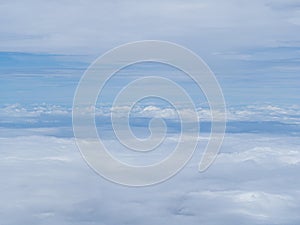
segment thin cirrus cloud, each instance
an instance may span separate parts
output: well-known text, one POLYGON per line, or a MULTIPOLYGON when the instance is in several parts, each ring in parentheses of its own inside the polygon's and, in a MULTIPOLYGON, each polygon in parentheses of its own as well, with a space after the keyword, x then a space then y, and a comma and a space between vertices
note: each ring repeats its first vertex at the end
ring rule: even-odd
POLYGON ((25 2, 15 1, 8 1, 0 4, 0 14, 1 26, 0 31, 2 39, 0 48, 5 51, 23 51, 73 53, 98 53, 122 43, 143 39, 165 39, 185 44, 199 52, 217 51, 227 51, 244 47, 249 48, 263 46, 279 46, 287 42, 294 43, 297 39, 297 29, 299 17, 296 8, 289 7, 296 3, 292 1, 279 2, 275 1, 223 1, 181 2, 183 1, 161 2, 157 1, 147 2, 130 1, 126 2, 118 1, 111 2, 97 1, 87 1, 68 4, 70 1, 53 1, 49 2, 29 1, 25 2), (222 39, 218 38, 222 34, 222 39), (280 4, 280 10, 277 9, 280 4))
POLYGON ((32 99, 37 100, 31 90, 39 91, 44 98, 50 98, 49 93, 53 93, 54 97, 49 102, 62 102, 61 98, 55 94, 56 87, 63 93, 70 105, 78 81, 81 74, 94 59, 108 50, 120 44, 145 39, 159 39, 172 41, 190 48, 204 59, 215 73, 222 86, 226 99, 228 103, 244 102, 248 103, 253 102, 289 103, 294 104, 298 101, 299 83, 297 79, 299 70, 299 19, 298 4, 295 0, 281 1, 256 0, 252 1, 193 1, 189 2, 175 1, 153 1, 149 2, 127 1, 118 1, 108 2, 91 0, 82 2, 59 1, 43 2, 30 0, 25 2, 17 1, 5 1, 0 4, 0 37, 1 77, 5 78, 1 84, 3 90, 17 88, 18 94, 5 91, 4 96, 11 104, 21 101, 20 95, 24 96, 24 101, 31 103, 32 99), (42 80, 34 80, 33 74, 47 78, 42 80), (21 52, 34 53, 39 55, 29 54, 22 55, 13 52, 21 52), (34 64, 37 56, 43 66, 34 64), (61 81, 58 77, 64 77, 75 79, 61 81), (27 81, 28 89, 24 88, 22 84, 27 81), (11 62, 6 62, 8 57, 12 58, 11 62), (7 79, 7 73, 13 74, 7 79), (21 76, 31 78, 24 80, 21 76), (49 77, 56 77, 48 80, 49 77))

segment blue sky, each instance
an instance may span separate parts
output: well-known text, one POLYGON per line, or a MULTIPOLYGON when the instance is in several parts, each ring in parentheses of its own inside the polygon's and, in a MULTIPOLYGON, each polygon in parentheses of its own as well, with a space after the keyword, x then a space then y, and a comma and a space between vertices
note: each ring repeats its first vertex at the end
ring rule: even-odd
MULTIPOLYGON (((231 105, 263 104, 263 103, 284 105, 289 104, 297 104, 299 101, 299 57, 300 48, 296 47, 279 47, 275 48, 268 48, 245 50, 246 58, 236 58, 235 53, 231 53, 226 55, 220 54, 211 55, 206 61, 214 72, 222 87, 227 104, 231 105)), ((1 104, 12 103, 50 103, 71 104, 73 95, 79 80, 84 71, 95 58, 94 56, 39 53, 0 52, 1 63, 1 76, 2 80, 1 84, 2 93, 1 104), (38 91, 39 95, 35 95, 38 91)), ((133 68, 126 73, 137 73, 144 68, 133 68)), ((140 71, 141 75, 146 75, 145 72, 140 71)))
POLYGON ((115 2, 88 1, 71 4, 66 1, 52 1, 47 4, 35 1, 22 2, 18 1, 7 1, 1 3, 0 12, 0 19, 1 23, 0 36, 2 90, 18 89, 17 93, 4 92, 1 103, 40 101, 49 102, 63 102, 69 104, 77 82, 84 69, 97 57, 113 47, 127 42, 145 39, 159 39, 176 42, 189 48, 201 56, 208 64, 215 73, 222 85, 228 104, 272 103, 277 104, 296 104, 299 100, 299 50, 300 23, 299 2, 290 0, 286 1, 231 1, 192 1, 186 2, 178 1, 166 2, 154 1, 142 3, 137 1, 115 2), (63 100, 56 95, 52 96, 47 93, 53 93, 54 88, 59 88, 67 97, 63 100), (40 92, 41 98, 34 98, 36 92, 40 92), (18 97, 16 93, 23 94, 22 98, 18 97))
MULTIPOLYGON (((300 2, 296 0, 246 0, 160 1, 68 1, 4 1, 0 2, 0 200, 0 223, 15 225, 22 224, 90 224, 161 224, 167 222, 171 224, 235 224, 299 224, 300 195, 299 190, 300 152, 299 146, 300 116, 300 2), (152 117, 162 117, 168 125, 166 141, 158 150, 143 158, 139 154, 126 151, 113 135, 110 117, 112 111, 117 111, 120 118, 124 118, 125 108, 111 108, 111 102, 124 85, 141 76, 157 75, 172 79, 187 90, 195 102, 200 125, 199 145, 192 159, 178 175, 162 184, 141 189, 124 187, 111 183, 95 174, 86 164, 76 147, 72 126, 72 106, 74 94, 79 81, 84 72, 95 59, 112 48, 125 43, 145 39, 171 41, 189 48, 203 58, 219 80, 227 105, 227 131, 221 151, 214 164, 205 173, 198 173, 197 168, 211 128, 211 115, 203 94, 181 71, 161 64, 147 63, 130 66, 119 72, 109 81, 104 89, 104 95, 98 99, 95 111, 97 128, 106 145, 112 148, 112 154, 129 163, 151 163, 161 160, 171 152, 176 143, 180 129, 176 110, 164 102, 151 99, 138 103, 132 110, 130 120, 133 132, 140 138, 149 135, 148 123, 152 117)), ((179 110, 188 118, 190 111, 183 106, 179 110)))

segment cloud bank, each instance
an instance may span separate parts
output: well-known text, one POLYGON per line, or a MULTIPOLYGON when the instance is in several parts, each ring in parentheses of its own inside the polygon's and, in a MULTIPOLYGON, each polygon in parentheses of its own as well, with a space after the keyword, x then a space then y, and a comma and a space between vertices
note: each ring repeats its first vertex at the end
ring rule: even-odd
MULTIPOLYGON (((193 158, 179 174, 162 184, 145 188, 129 188, 113 184, 98 176, 90 170, 81 157, 72 139, 37 136, 10 138, 1 138, 1 162, 0 167, 1 178, 0 195, 2 200, 0 206, 2 223, 16 225, 21 223, 40 224, 83 224, 160 224, 166 221, 173 224, 230 224, 234 223, 247 224, 297 224, 300 220, 299 213, 299 205, 300 197, 298 189, 299 185, 300 153, 298 138, 288 137, 247 134, 245 135, 227 135, 222 151, 213 165, 204 173, 197 173, 197 164, 200 159, 205 138, 202 139, 200 146, 193 158)), ((170 139, 170 144, 175 140, 170 139)), ((158 160, 157 156, 151 156, 158 160)))

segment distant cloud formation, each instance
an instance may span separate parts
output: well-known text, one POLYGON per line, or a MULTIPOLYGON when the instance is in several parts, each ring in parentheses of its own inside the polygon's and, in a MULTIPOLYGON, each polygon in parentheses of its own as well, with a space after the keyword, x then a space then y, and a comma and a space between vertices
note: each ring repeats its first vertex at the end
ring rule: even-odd
MULTIPOLYGON (((290 124, 300 125, 300 106, 298 105, 285 106, 265 105, 242 105, 240 106, 232 106, 227 108, 227 121, 275 121, 290 124)), ((145 104, 138 104, 132 108, 128 105, 113 107, 109 104, 105 105, 87 106, 82 112, 83 115, 89 113, 95 113, 95 117, 106 118, 110 117, 113 111, 117 117, 127 117, 127 111, 131 110, 130 117, 133 118, 152 118, 157 117, 170 120, 178 120, 178 111, 180 111, 183 117, 189 118, 189 113, 193 109, 185 108, 183 104, 182 108, 176 109, 167 105, 145 104)), ((64 105, 40 104, 24 105, 17 103, 15 104, 7 104, 0 107, 0 115, 3 119, 2 123, 6 121, 18 119, 26 119, 30 118, 39 121, 45 116, 51 117, 51 116, 59 118, 60 116, 64 119, 66 117, 71 117, 72 108, 64 105)), ((196 108, 199 120, 202 121, 211 121, 211 112, 208 106, 199 107, 196 108)))

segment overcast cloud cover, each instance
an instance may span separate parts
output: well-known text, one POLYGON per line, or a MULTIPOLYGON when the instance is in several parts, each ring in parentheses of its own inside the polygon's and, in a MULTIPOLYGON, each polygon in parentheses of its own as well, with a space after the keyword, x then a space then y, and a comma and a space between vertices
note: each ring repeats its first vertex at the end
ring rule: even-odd
MULTIPOLYGON (((30 224, 35 225, 74 224, 78 225, 149 224, 183 224, 228 225, 234 224, 285 225, 295 225, 300 223, 300 138, 300 74, 300 2, 296 0, 252 0, 155 1, 68 1, 0 1, 0 225, 30 224), (72 102, 78 81, 90 63, 106 51, 118 45, 145 39, 154 39, 170 41, 183 45, 201 56, 214 72, 223 90, 228 112, 227 132, 221 151, 213 165, 203 173, 198 173, 198 167, 210 130, 211 113, 203 93, 180 71, 160 65, 146 63, 127 68, 117 73, 107 84, 95 107, 96 124, 107 147, 112 150, 113 155, 129 163, 145 164, 160 161, 174 149, 180 129, 177 112, 171 105, 152 99, 136 104, 130 115, 133 133, 144 137, 149 135, 148 125, 151 118, 158 117, 164 118, 168 126, 167 138, 160 148, 145 157, 122 147, 117 141, 112 132, 110 113, 115 112, 122 119, 127 105, 117 108, 111 107, 112 100, 122 87, 138 77, 153 75, 171 78, 187 90, 195 102, 200 123, 199 144, 192 159, 182 171, 171 179, 161 184, 143 188, 131 188, 113 184, 97 175, 87 166, 76 146, 72 129, 72 102)), ((185 118, 190 118, 191 113, 183 103, 180 109, 185 118)), ((83 114, 95 109, 88 107, 83 114)))
MULTIPOLYGON (((244 47, 264 47, 293 46, 299 43, 299 30, 297 29, 300 24, 299 2, 294 0, 281 1, 275 0, 268 0, 240 1, 236 0, 222 1, 140 1, 74 1, 63 0, 47 2, 39 1, 1 1, 1 48, 5 51, 48 52, 60 52, 64 53, 79 52, 83 53, 94 52, 98 54, 102 51, 126 42, 144 39, 165 39, 183 44, 198 51, 210 51, 213 47, 217 52, 244 47)), ((247 58, 247 54, 237 53, 235 57, 247 58)))

